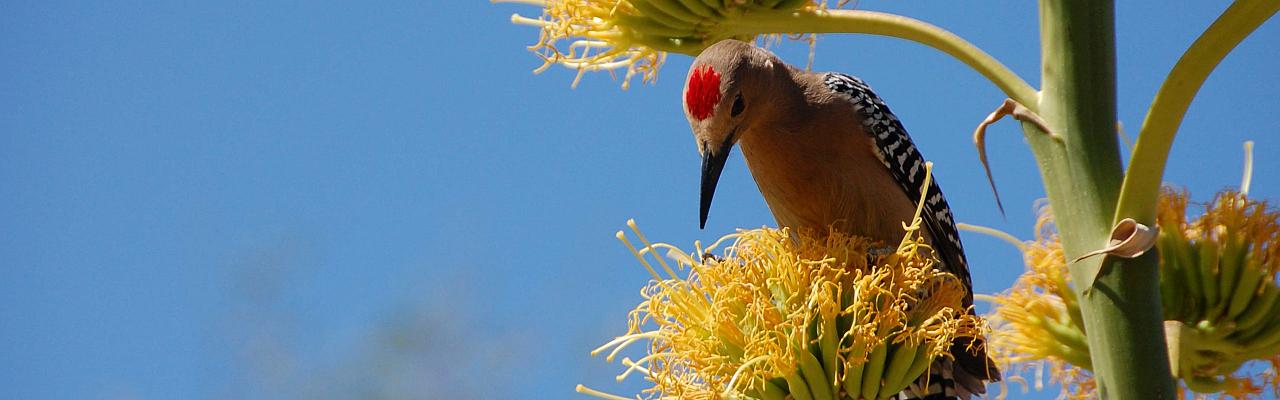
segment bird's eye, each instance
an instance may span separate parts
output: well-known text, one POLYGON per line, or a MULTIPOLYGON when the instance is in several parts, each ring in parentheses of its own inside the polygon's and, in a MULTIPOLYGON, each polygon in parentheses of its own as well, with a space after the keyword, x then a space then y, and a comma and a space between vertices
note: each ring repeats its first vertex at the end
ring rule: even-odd
POLYGON ((737 94, 731 109, 731 116, 736 117, 744 111, 745 106, 743 98, 741 94, 737 94))

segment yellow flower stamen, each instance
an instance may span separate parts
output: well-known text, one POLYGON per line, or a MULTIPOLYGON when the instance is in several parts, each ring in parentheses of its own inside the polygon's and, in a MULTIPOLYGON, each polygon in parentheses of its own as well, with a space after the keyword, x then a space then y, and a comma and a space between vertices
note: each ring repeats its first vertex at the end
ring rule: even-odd
MULTIPOLYGON (((542 7, 542 16, 536 19, 516 14, 511 17, 512 23, 537 27, 541 30, 538 42, 528 48, 545 63, 534 71, 541 72, 553 65, 560 65, 577 71, 573 85, 577 84, 586 71, 625 71, 622 86, 627 88, 632 78, 638 75, 646 82, 653 81, 668 52, 696 55, 702 49, 720 40, 730 38, 749 40, 762 36, 766 39, 781 39, 781 34, 757 34, 733 33, 724 25, 747 14, 764 15, 768 18, 785 19, 796 11, 818 11, 828 9, 827 0, 746 0, 728 1, 678 0, 490 0, 496 3, 515 3, 542 7)), ((812 49, 814 35, 791 35, 794 39, 807 41, 812 49)), ((848 2, 840 0, 836 7, 842 7, 848 2)))
POLYGON ((1243 169, 1242 180, 1239 191, 1243 196, 1247 196, 1251 185, 1253 170, 1253 153, 1254 141, 1245 141, 1243 145, 1244 151, 1244 165, 1243 169))
POLYGON ((611 394, 592 389, 580 384, 575 387, 575 391, 595 397, 608 400, 636 400, 611 394))
POLYGON ((638 371, 654 384, 643 392, 658 397, 737 397, 772 398, 779 393, 828 399, 850 390, 840 383, 852 380, 884 383, 859 387, 859 394, 899 391, 922 373, 933 358, 947 356, 953 339, 982 335, 984 324, 960 305, 965 291, 959 279, 933 268, 935 261, 922 240, 919 222, 906 225, 907 237, 893 254, 869 257, 867 251, 877 244, 831 231, 822 235, 771 229, 742 230, 714 243, 709 249, 731 240, 718 259, 693 256, 669 245, 650 242, 633 222, 628 222, 642 247, 637 247, 622 234, 619 238, 654 279, 643 292, 645 299, 628 317, 628 332, 591 352, 594 356, 610 350, 607 360, 612 360, 622 348, 641 341, 649 342, 647 355, 637 360, 624 359, 625 370, 616 377, 621 380, 638 371), (658 249, 666 249, 669 260, 649 261, 658 249), (880 355, 874 368, 858 369, 874 354, 880 355))

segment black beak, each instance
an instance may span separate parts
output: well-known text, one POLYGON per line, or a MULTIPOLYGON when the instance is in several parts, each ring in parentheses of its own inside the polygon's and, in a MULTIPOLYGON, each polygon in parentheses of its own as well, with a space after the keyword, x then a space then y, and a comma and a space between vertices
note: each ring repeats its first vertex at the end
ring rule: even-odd
POLYGON ((714 193, 719 179, 733 146, 732 137, 731 133, 730 139, 720 146, 718 151, 713 152, 708 149, 704 150, 701 171, 700 219, 700 229, 704 229, 708 216, 714 193))

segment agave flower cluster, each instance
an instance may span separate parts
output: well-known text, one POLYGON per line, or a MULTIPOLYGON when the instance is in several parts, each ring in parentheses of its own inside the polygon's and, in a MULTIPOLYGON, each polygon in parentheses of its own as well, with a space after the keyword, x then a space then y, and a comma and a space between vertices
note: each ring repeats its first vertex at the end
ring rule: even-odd
POLYGON ((1164 312, 1171 338, 1171 353, 1179 355, 1173 361, 1174 372, 1190 389, 1201 392, 1258 393, 1262 384, 1271 385, 1273 394, 1280 395, 1280 382, 1276 382, 1276 367, 1280 360, 1280 289, 1277 285, 1277 274, 1280 270, 1280 214, 1264 202, 1248 199, 1244 194, 1225 191, 1203 206, 1204 214, 1193 222, 1184 218, 1189 196, 1184 192, 1166 191, 1161 201, 1160 220, 1161 288, 1164 312), (1267 360, 1271 367, 1264 376, 1249 377, 1234 374, 1242 365, 1252 360, 1267 360))
MULTIPOLYGON (((1199 398, 1208 393, 1221 393, 1237 398, 1256 398, 1266 391, 1280 395, 1277 370, 1280 365, 1280 291, 1276 276, 1280 269, 1280 212, 1237 192, 1225 191, 1203 206, 1201 215, 1192 221, 1187 218, 1189 195, 1166 189, 1161 198, 1158 212, 1162 302, 1174 375, 1199 398)), ((1064 397, 1090 398, 1094 389, 1086 335, 1059 241, 1049 228, 1050 213, 1044 210, 1037 228, 1037 240, 1023 245, 1028 271, 1003 295, 986 297, 997 305, 989 319, 993 326, 989 348, 1011 374, 1030 375, 1049 371, 1049 381, 1062 384, 1064 397)))
POLYGON ((557 64, 579 71, 575 86, 586 71, 625 71, 623 82, 624 89, 637 73, 647 82, 652 81, 668 52, 696 55, 704 48, 721 40, 731 38, 748 41, 758 35, 725 26, 747 14, 769 14, 783 18, 790 12, 823 9, 827 6, 824 0, 493 0, 499 2, 529 3, 543 7, 542 15, 537 19, 516 15, 512 17, 513 23, 540 27, 539 41, 529 48, 545 62, 538 72, 557 64))
MULTIPOLYGON (((637 371, 654 384, 644 392, 650 397, 713 398, 746 396, 761 399, 793 399, 886 398, 902 390, 923 374, 937 357, 946 357, 954 338, 983 335, 983 322, 962 306, 963 284, 953 275, 935 269, 932 253, 913 228, 898 247, 880 255, 871 255, 874 244, 865 239, 829 232, 823 235, 774 229, 741 230, 704 249, 695 244, 693 254, 665 244, 652 244, 630 223, 642 245, 638 250, 621 232, 617 233, 655 278, 644 290, 645 298, 630 315, 628 332, 596 350, 593 354, 609 351, 610 360, 631 343, 648 342, 647 355, 636 361, 622 360, 627 369, 618 379, 637 371), (731 242, 718 257, 706 253, 727 242, 731 242), (654 253, 663 249, 676 268, 654 253), (682 278, 676 270, 688 271, 682 278)), ((615 398, 580 386, 579 391, 615 398)))
POLYGON ((1063 398, 1078 399, 1096 398, 1096 384, 1089 371, 1091 363, 1078 300, 1072 288, 1061 243, 1054 230, 1051 209, 1046 205, 1039 209, 1035 240, 1020 244, 1027 270, 1008 291, 996 296, 976 296, 995 304, 993 312, 987 317, 992 329, 988 344, 989 354, 999 362, 1008 382, 1025 381, 1024 376, 1035 376, 1036 389, 1043 388, 1045 372, 1049 383, 1061 384, 1063 398))

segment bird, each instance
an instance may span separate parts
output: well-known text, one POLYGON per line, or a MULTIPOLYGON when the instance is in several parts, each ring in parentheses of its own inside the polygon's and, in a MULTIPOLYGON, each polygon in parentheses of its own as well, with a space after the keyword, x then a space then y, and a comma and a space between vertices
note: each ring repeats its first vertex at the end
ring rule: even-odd
MULTIPOLYGON (((715 189, 733 147, 738 147, 768 207, 780 227, 821 233, 832 229, 886 243, 897 243, 904 234, 903 223, 912 221, 923 193, 922 235, 940 261, 942 269, 959 277, 966 291, 962 306, 972 309, 972 284, 963 248, 950 208, 935 179, 926 185, 925 160, 900 121, 862 79, 837 72, 811 72, 791 66, 767 50, 739 40, 727 39, 707 47, 694 60, 685 81, 683 105, 702 159, 701 168, 699 228, 705 228, 715 189)), ((950 349, 954 360, 940 359, 929 375, 896 396, 900 399, 966 399, 985 394, 985 381, 999 381, 999 371, 987 356, 981 338, 957 341, 950 349)))

